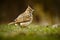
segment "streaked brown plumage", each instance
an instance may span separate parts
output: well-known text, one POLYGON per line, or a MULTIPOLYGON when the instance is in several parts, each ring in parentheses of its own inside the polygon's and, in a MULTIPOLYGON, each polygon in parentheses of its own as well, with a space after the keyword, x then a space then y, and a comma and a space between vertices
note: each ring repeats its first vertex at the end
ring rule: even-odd
POLYGON ((15 24, 16 25, 20 24, 20 26, 25 26, 29 25, 32 21, 33 19, 33 15, 32 14, 34 10, 28 5, 28 7, 25 12, 24 12, 17 17, 14 21, 14 22, 9 23, 9 26, 11 24, 15 24))

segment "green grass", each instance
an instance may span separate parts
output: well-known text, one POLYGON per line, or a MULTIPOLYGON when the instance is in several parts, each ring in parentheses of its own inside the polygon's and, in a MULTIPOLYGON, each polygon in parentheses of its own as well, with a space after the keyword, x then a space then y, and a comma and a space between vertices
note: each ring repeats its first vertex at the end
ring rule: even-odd
POLYGON ((49 26, 47 27, 38 25, 32 24, 25 28, 21 28, 20 26, 11 25, 4 24, 0 25, 0 40, 60 40, 60 27, 54 28, 51 27, 53 26, 49 26))

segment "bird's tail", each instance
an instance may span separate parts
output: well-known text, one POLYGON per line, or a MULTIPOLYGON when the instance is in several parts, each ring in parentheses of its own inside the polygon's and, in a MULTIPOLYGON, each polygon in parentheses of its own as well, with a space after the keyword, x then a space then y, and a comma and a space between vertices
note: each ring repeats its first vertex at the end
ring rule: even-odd
POLYGON ((11 22, 7 25, 11 25, 16 23, 15 22, 11 22))

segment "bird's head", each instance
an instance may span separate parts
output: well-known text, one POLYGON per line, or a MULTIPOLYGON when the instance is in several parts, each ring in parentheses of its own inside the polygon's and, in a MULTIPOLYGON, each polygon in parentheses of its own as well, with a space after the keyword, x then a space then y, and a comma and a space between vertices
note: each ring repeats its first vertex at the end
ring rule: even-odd
POLYGON ((25 12, 28 13, 33 13, 34 9, 32 9, 28 4, 28 6, 25 12))

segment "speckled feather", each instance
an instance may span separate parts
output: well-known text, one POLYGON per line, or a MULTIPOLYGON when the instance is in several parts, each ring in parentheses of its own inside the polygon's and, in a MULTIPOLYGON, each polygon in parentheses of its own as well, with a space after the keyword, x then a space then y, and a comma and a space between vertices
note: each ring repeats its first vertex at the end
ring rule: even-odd
POLYGON ((8 23, 11 24, 16 24, 20 23, 21 26, 25 26, 29 25, 32 21, 33 19, 33 15, 32 14, 34 10, 28 5, 28 7, 25 12, 24 12, 17 17, 14 21, 15 22, 8 23))

